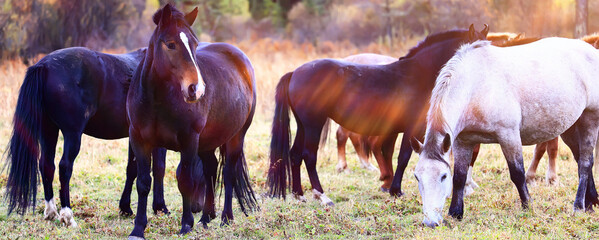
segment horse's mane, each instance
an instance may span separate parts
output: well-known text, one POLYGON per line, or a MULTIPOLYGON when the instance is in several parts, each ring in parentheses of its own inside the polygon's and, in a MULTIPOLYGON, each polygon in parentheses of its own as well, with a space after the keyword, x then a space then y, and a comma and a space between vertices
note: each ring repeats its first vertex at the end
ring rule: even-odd
POLYGON ((471 50, 482 47, 491 45, 491 42, 487 40, 479 40, 472 43, 463 45, 457 50, 455 54, 446 64, 441 70, 439 74, 431 95, 429 112, 427 114, 427 121, 433 129, 443 132, 443 131, 452 134, 443 113, 444 101, 448 92, 452 77, 456 73, 457 67, 462 61, 464 55, 471 50))
POLYGON ((531 43, 537 41, 541 39, 541 37, 526 37, 519 35, 515 38, 509 39, 507 41, 500 43, 496 44, 492 44, 499 47, 503 47, 516 46, 531 43))
POLYGON ((440 42, 449 39, 462 37, 464 34, 468 33, 468 30, 460 29, 455 29, 457 30, 452 30, 444 32, 436 33, 428 35, 425 39, 421 41, 414 47, 410 49, 406 55, 400 58, 400 59, 409 58, 415 55, 421 50, 438 42, 440 42))
POLYGON ((594 33, 583 37, 580 39, 592 45, 596 48, 599 49, 599 33, 594 33))

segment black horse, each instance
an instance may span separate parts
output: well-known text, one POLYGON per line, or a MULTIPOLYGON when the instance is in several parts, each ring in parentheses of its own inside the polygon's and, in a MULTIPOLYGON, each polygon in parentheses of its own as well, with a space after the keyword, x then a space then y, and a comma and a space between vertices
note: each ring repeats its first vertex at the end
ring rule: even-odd
POLYGON ((177 173, 178 186, 183 198, 183 212, 180 234, 190 232, 194 224, 191 209, 191 202, 200 185, 197 177, 202 174, 196 166, 202 162, 204 175, 207 182, 205 200, 201 221, 205 226, 215 215, 214 193, 218 164, 215 152, 218 147, 221 156, 224 160, 222 171, 225 190, 225 204, 221 219, 224 224, 233 219, 232 206, 233 190, 243 211, 257 208, 256 201, 249 180, 243 149, 244 138, 253 118, 256 104, 256 88, 253 68, 248 58, 238 49, 228 44, 219 43, 202 45, 193 55, 191 49, 196 49, 198 41, 191 27, 197 15, 197 8, 185 15, 169 4, 155 13, 153 19, 157 26, 150 40, 148 49, 144 58, 136 70, 127 99, 127 109, 130 122, 129 133, 131 146, 137 159, 138 172, 137 187, 139 199, 135 225, 130 237, 143 237, 147 222, 146 209, 151 180, 149 159, 152 148, 161 147, 180 152, 181 158, 177 173))
MULTIPOLYGON (((328 117, 345 128, 360 134, 374 136, 404 132, 397 167, 390 191, 393 196, 401 195, 401 184, 402 176, 412 152, 409 139, 413 136, 422 137, 425 129, 425 117, 430 95, 438 72, 462 44, 486 38, 488 26, 481 32, 475 31, 472 25, 469 30, 455 30, 431 35, 409 51, 407 55, 388 65, 363 65, 332 59, 322 59, 309 62, 282 77, 277 87, 275 113, 273 121, 269 171, 267 180, 270 188, 270 195, 276 197, 285 197, 288 181, 292 186, 293 195, 303 200, 303 192, 300 180, 300 167, 303 159, 305 163, 314 194, 324 204, 333 205, 332 201, 324 195, 316 170, 317 151, 322 130, 328 117), (290 151, 289 108, 294 113, 298 128, 293 146, 290 151)), ((392 152, 393 144, 383 144, 383 153, 392 152)), ((389 142, 396 140, 390 137, 389 142)))
MULTIPOLYGON (((102 53, 79 47, 58 50, 47 55, 34 65, 28 68, 25 78, 20 90, 13 120, 13 133, 8 146, 9 172, 7 187, 8 210, 9 214, 14 210, 22 215, 27 209, 35 204, 38 179, 38 160, 43 183, 46 207, 44 214, 44 219, 52 219, 56 217, 69 226, 75 226, 69 198, 69 184, 75 159, 79 152, 82 134, 104 139, 120 139, 128 136, 128 125, 126 115, 126 97, 133 73, 146 51, 142 49, 126 54, 114 55, 102 53), (52 185, 55 169, 54 159, 59 129, 64 137, 64 152, 59 164, 60 192, 60 201, 62 208, 59 215, 54 201, 52 185)), ((153 210, 168 212, 164 201, 162 180, 164 175, 166 149, 155 149, 154 154, 154 170, 155 177, 153 210)), ((136 173, 131 149, 129 155, 127 183, 119 205, 122 213, 128 215, 132 214, 130 207, 131 186, 136 173)))

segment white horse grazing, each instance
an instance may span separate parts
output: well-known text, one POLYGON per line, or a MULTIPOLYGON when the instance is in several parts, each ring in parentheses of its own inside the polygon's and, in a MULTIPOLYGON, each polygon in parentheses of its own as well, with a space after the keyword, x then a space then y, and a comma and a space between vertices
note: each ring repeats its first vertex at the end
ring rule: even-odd
POLYGON ((463 196, 467 172, 474 145, 480 143, 499 143, 508 164, 511 179, 519 193, 523 208, 528 208, 531 200, 526 186, 521 145, 537 144, 560 136, 572 151, 578 165, 579 183, 574 206, 574 211, 590 210, 593 204, 599 203, 591 169, 593 162, 593 148, 596 142, 599 128, 599 52, 584 41, 560 38, 546 38, 530 44, 503 48, 493 46, 487 41, 479 41, 462 46, 440 72, 432 93, 424 145, 413 138, 412 145, 420 157, 415 170, 423 203, 424 224, 431 227, 437 226, 442 220, 442 208, 453 187, 452 199, 449 211, 450 216, 461 220, 463 213, 463 196), (451 146, 454 156, 454 181, 448 180, 451 175, 448 157, 451 146))

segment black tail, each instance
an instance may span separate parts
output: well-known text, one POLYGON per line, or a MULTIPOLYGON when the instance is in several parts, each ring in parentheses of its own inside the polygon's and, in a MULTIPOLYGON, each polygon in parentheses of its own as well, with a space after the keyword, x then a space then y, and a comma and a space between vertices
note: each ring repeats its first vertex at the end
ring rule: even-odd
POLYGON ((233 162, 229 159, 226 159, 226 146, 222 145, 219 150, 220 155, 219 168, 217 178, 221 185, 221 195, 224 188, 224 182, 223 180, 229 173, 231 177, 232 175, 234 196, 237 198, 239 205, 243 213, 247 216, 249 211, 259 210, 259 208, 255 195, 250 183, 247 165, 244 152, 242 151, 234 166, 227 165, 233 162))
POLYGON ((360 140, 363 143, 361 147, 364 152, 367 158, 368 157, 372 154, 371 144, 370 146, 369 136, 361 135, 360 140))
POLYGON ((267 182, 270 189, 268 194, 272 197, 281 197, 285 198, 288 183, 291 184, 291 166, 289 154, 290 148, 290 126, 288 92, 289 82, 292 76, 293 72, 289 72, 283 76, 277 86, 275 100, 276 104, 272 127, 272 136, 270 148, 270 167, 268 173, 267 182))
POLYGON ((7 183, 6 197, 8 200, 8 214, 10 215, 16 208, 16 212, 22 215, 26 212, 29 207, 35 206, 38 180, 38 162, 40 154, 39 142, 41 135, 41 125, 43 110, 42 101, 43 85, 46 74, 46 68, 41 65, 34 65, 28 69, 23 83, 20 89, 13 121, 13 132, 8 145, 8 156, 7 154, 9 172, 7 183))

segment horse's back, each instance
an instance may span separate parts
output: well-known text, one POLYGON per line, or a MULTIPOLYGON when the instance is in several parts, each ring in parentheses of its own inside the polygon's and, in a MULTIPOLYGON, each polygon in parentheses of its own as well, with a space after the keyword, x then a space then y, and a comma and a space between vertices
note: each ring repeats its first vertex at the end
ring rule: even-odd
POLYGON ((81 131, 92 136, 107 139, 127 137, 127 125, 125 111, 125 103, 128 86, 134 69, 136 65, 135 57, 127 55, 120 56, 101 53, 82 47, 74 47, 54 51, 39 61, 36 65, 46 68, 47 74, 44 85, 44 100, 46 104, 47 113, 58 127, 66 131, 81 131))

